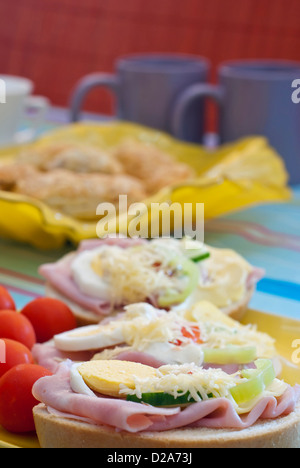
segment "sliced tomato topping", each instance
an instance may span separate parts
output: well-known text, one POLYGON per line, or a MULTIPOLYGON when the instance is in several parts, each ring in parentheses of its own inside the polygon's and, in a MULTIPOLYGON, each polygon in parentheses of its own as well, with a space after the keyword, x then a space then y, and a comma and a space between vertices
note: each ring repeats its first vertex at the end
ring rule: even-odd
MULTIPOLYGON (((201 344, 203 342, 201 338, 201 333, 199 328, 197 325, 193 325, 188 327, 183 326, 181 329, 181 335, 186 338, 195 343, 201 344)), ((170 342, 176 346, 180 346, 183 344, 183 340, 180 340, 179 338, 174 340, 170 342)))

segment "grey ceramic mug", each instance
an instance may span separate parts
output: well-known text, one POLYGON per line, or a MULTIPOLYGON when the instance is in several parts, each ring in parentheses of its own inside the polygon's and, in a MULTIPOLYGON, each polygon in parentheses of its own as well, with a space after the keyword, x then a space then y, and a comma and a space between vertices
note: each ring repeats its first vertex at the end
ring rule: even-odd
MULTIPOLYGON (((71 121, 75 122, 79 120, 84 101, 88 93, 96 87, 105 87, 110 89, 116 97, 116 117, 120 119, 133 122, 170 133, 172 117, 175 103, 179 95, 187 88, 194 84, 206 82, 210 66, 208 60, 197 56, 181 54, 147 54, 145 55, 133 55, 120 58, 116 63, 116 70, 115 74, 95 73, 84 77, 76 86, 71 98, 71 121)), ((200 142, 203 136, 204 128, 204 104, 195 103, 189 106, 189 111, 182 124, 182 130, 185 140, 193 142, 200 142)))
POLYGON ((300 183, 300 104, 293 102, 292 97, 294 91, 293 86, 294 80, 300 79, 300 63, 282 60, 243 60, 223 63, 219 68, 219 85, 201 84, 195 85, 184 91, 178 99, 174 111, 171 131, 178 138, 184 138, 183 124, 188 115, 190 106, 203 98, 211 98, 216 102, 219 108, 219 143, 231 142, 245 136, 258 135, 266 136, 271 144, 283 158, 290 176, 290 184, 300 183))

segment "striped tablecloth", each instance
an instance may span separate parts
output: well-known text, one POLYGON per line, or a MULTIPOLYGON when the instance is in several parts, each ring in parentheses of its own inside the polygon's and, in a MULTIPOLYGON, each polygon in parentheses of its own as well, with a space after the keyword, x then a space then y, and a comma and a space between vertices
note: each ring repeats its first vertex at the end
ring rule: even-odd
MULTIPOLYGON (((289 203, 260 206, 227 216, 206 224, 206 242, 216 247, 233 248, 245 257, 251 263, 266 270, 266 276, 259 284, 256 292, 253 298, 251 306, 256 309, 300 319, 300 186, 294 189, 294 197, 289 203)), ((27 246, 8 241, 0 240, 0 283, 8 287, 16 301, 17 305, 21 307, 34 298, 43 295, 44 289, 43 281, 39 276, 37 271, 40 264, 57 260, 69 250, 65 249, 47 252, 42 252, 27 246)))
POLYGON ((251 304, 253 308, 282 315, 300 319, 300 187, 295 187, 293 191, 294 196, 290 202, 282 204, 265 205, 249 209, 239 213, 216 220, 206 226, 206 243, 221 247, 227 247, 235 249, 254 265, 264 268, 266 272, 264 279, 259 283, 251 304))
MULTIPOLYGON (((264 311, 300 319, 300 187, 295 187, 293 199, 287 203, 259 206, 206 223, 206 233, 205 242, 213 246, 225 248, 232 248, 241 254, 251 263, 266 270, 265 278, 259 283, 251 304, 251 307, 264 311)), ((18 307, 22 307, 31 299, 44 294, 44 284, 37 272, 39 265, 59 259, 67 250, 44 252, 38 251, 30 247, 9 241, 0 240, 0 283, 8 287, 16 301, 18 307)), ((66 114, 58 110, 52 109, 49 123, 45 127, 45 131, 66 121, 66 114)))

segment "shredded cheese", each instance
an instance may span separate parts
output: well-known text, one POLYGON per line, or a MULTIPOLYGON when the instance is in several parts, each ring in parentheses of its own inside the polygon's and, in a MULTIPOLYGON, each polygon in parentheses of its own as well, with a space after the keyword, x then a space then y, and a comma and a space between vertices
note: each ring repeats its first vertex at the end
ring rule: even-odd
POLYGON ((232 397, 230 389, 234 387, 240 382, 244 380, 240 375, 240 371, 230 375, 219 369, 204 369, 193 364, 186 364, 184 365, 173 365, 163 366, 156 370, 156 376, 142 379, 134 376, 134 388, 130 388, 123 384, 120 384, 119 391, 120 395, 136 395, 140 400, 143 393, 152 393, 161 392, 169 394, 176 398, 186 394, 196 402, 204 401, 213 398, 225 398, 230 400, 235 409, 238 414, 242 414, 249 413, 260 400, 266 396, 280 397, 286 390, 288 386, 285 382, 276 379, 257 397, 245 403, 238 405, 232 397))
POLYGON ((275 341, 272 337, 265 333, 258 331, 256 325, 244 325, 237 321, 229 317, 219 309, 210 303, 202 301, 187 310, 180 313, 185 319, 198 324, 201 331, 201 337, 207 347, 218 348, 225 347, 230 344, 240 346, 256 346, 258 357, 271 358, 277 354, 275 345, 275 341))
POLYGON ((164 239, 158 238, 137 246, 133 246, 125 249, 115 245, 104 245, 92 251, 81 252, 77 255, 72 264, 72 276, 79 289, 85 294, 107 300, 112 307, 116 307, 148 300, 155 305, 160 297, 180 295, 186 291, 190 283, 190 278, 184 272, 179 260, 181 257, 186 263, 196 251, 204 251, 210 254, 209 258, 196 264, 199 271, 198 285, 193 285, 186 298, 180 302, 189 301, 193 303, 203 300, 209 301, 219 307, 224 308, 240 301, 247 291, 247 281, 249 274, 253 271, 253 267, 234 251, 225 249, 218 249, 203 245, 193 240, 181 239, 164 239))
MULTIPOLYGON (((257 356, 264 358, 271 358, 276 355, 275 340, 267 334, 257 331, 256 325, 244 325, 231 319, 229 322, 219 320, 220 314, 219 310, 215 320, 214 313, 210 317, 206 314, 204 320, 201 320, 201 314, 198 321, 191 321, 180 315, 175 312, 169 312, 161 311, 148 304, 134 304, 129 306, 125 309, 125 313, 122 317, 122 333, 126 344, 137 350, 145 350, 152 342, 160 342, 164 343, 173 341, 179 338, 183 345, 191 342, 189 337, 183 336, 182 332, 183 326, 190 336, 193 336, 193 326, 198 326, 203 347, 216 348, 223 348, 229 345, 244 346, 255 346, 257 350, 257 356)), ((221 312, 221 317, 226 315, 221 312)), ((201 304, 197 307, 201 308, 201 304)))
POLYGON ((197 322, 201 330, 201 337, 207 347, 214 348, 223 348, 229 345, 244 346, 255 346, 257 350, 257 355, 266 358, 272 358, 275 354, 275 340, 268 335, 257 331, 256 325, 246 325, 233 328, 226 326, 223 324, 204 322, 197 322))
POLYGON ((104 278, 110 290, 110 295, 111 299, 114 304, 129 304, 143 301, 147 298, 153 300, 168 291, 175 293, 182 292, 186 285, 187 280, 186 276, 180 273, 180 269, 176 270, 170 266, 173 259, 178 255, 183 256, 182 244, 168 240, 168 244, 154 240, 142 246, 137 246, 124 249, 117 246, 112 246, 102 249, 94 260, 92 264, 93 271, 104 278))
POLYGON ((143 393, 151 393, 162 392, 170 394, 175 398, 187 394, 197 402, 208 399, 210 394, 217 398, 220 397, 231 398, 229 389, 236 385, 236 380, 235 375, 230 375, 219 369, 204 369, 193 364, 187 364, 185 365, 173 365, 163 366, 157 369, 156 376, 144 379, 134 377, 135 388, 128 388, 125 384, 120 384, 120 394, 131 395, 135 395, 140 399, 143 393))
POLYGON ((132 321, 124 322, 123 327, 123 334, 126 343, 133 347, 134 349, 142 351, 151 343, 156 342, 161 342, 163 343, 170 342, 181 336, 182 321, 174 313, 169 313, 155 319, 145 319, 141 317, 132 321))

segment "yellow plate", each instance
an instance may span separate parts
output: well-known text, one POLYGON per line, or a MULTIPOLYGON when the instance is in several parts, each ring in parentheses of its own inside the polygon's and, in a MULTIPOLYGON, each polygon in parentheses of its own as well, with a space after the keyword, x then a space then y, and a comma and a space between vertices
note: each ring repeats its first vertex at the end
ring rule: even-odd
MULTIPOLYGON (((231 144, 225 145, 214 151, 210 151, 198 145, 187 144, 172 138, 168 135, 145 127, 125 122, 114 122, 107 124, 81 123, 68 125, 48 133, 27 147, 36 147, 55 141, 84 142, 105 148, 110 148, 129 138, 142 142, 151 143, 172 155, 174 159, 186 162, 196 170, 197 178, 187 183, 166 188, 144 203, 148 207, 151 202, 160 203, 166 201, 173 203, 205 203, 205 219, 215 217, 259 203, 286 201, 290 199, 291 193, 287 186, 288 177, 282 160, 263 137, 246 138, 231 144)), ((82 222, 57 212, 34 199, 0 190, 0 236, 30 244, 41 249, 59 248, 68 241, 75 244, 84 239, 97 237, 96 226, 98 221, 82 222)), ((0 158, 15 158, 20 151, 20 147, 0 150, 0 158)), ((121 218, 119 225, 124 230, 127 226, 121 218)))
MULTIPOLYGON (((293 341, 300 338, 300 321, 293 319, 253 310, 248 310, 242 321, 245 324, 256 324, 258 329, 271 335, 276 341, 276 346, 280 355, 284 357, 286 361, 283 368, 282 378, 291 385, 300 384, 300 365, 293 364, 292 360, 292 356, 295 350, 292 345, 293 341)), ((33 435, 27 436, 23 436, 11 434, 0 428, 0 447, 9 448, 13 447, 26 448, 38 448, 39 446, 37 438, 33 435)))

